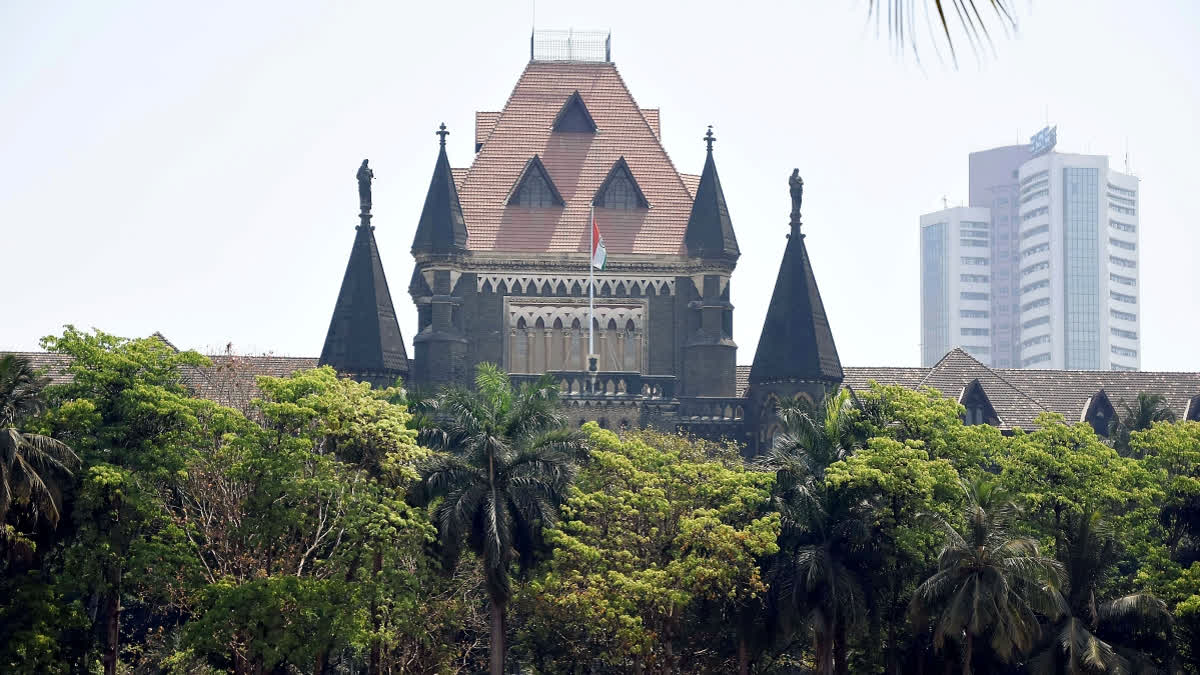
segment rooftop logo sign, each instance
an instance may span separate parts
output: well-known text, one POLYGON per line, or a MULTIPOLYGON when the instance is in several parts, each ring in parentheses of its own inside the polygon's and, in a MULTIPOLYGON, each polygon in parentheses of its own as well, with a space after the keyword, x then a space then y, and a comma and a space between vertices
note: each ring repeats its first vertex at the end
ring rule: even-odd
POLYGON ((1047 126, 1035 134, 1030 139, 1030 151, 1032 155, 1037 156, 1050 151, 1056 146, 1057 138, 1057 126, 1051 127, 1047 126))

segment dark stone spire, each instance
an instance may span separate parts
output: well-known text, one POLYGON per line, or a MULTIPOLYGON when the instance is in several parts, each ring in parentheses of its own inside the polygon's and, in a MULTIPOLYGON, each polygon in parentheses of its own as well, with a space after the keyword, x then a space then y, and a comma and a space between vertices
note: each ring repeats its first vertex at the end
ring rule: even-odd
POLYGON ((790 224, 791 229, 750 374, 750 385, 775 382, 799 382, 838 384, 843 378, 843 372, 804 241, 805 237, 801 234, 799 213, 801 186, 798 175, 794 172, 792 181, 793 213, 790 224))
POLYGON ((438 157, 414 239, 412 250, 414 254, 421 253, 448 254, 465 251, 468 234, 452 172, 445 149, 446 137, 449 133, 443 122, 436 134, 440 136, 440 145, 438 157))
POLYGON ((409 365, 402 337, 370 221, 371 215, 364 210, 360 215, 362 223, 356 227, 355 239, 319 362, 331 366, 340 373, 377 386, 389 386, 398 378, 408 378, 409 365))
POLYGON ((684 236, 688 255, 692 257, 737 259, 740 253, 713 157, 712 144, 716 139, 710 126, 704 138, 707 145, 706 160, 684 236))

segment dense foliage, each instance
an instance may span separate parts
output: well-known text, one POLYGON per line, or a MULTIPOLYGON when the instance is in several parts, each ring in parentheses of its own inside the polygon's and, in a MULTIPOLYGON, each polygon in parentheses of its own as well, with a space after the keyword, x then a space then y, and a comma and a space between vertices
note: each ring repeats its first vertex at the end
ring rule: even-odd
POLYGON ((184 378, 201 376, 213 390, 233 391, 214 380, 238 376, 154 338, 133 340, 70 328, 44 342, 47 350, 70 356, 69 379, 53 385, 18 359, 0 359, 0 672, 37 673, 522 673, 1200 673, 1200 423, 1172 421, 1153 392, 1128 403, 1108 439, 1049 414, 1010 436, 988 426, 963 426, 961 406, 934 393, 889 386, 833 394, 817 409, 798 401, 782 405, 774 446, 761 457, 746 461, 737 447, 652 430, 615 434, 594 424, 568 428, 549 380, 516 387, 495 367, 481 367, 474 387, 417 401, 398 388, 372 389, 322 368, 257 381, 257 397, 229 408, 193 395, 184 378))

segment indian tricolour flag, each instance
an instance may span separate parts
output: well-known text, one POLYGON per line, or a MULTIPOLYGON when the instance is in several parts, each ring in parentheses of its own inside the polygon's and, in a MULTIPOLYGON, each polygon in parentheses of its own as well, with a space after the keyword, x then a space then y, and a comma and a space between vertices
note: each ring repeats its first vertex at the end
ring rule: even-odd
POLYGON ((604 270, 606 263, 606 250, 604 241, 601 235, 593 214, 592 223, 592 239, 591 254, 592 268, 604 270))

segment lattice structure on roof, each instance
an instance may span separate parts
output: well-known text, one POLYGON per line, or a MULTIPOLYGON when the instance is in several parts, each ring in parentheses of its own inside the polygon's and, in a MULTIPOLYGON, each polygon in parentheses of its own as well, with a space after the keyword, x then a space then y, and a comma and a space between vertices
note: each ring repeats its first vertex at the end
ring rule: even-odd
POLYGON ((569 30, 534 30, 531 36, 531 61, 567 61, 604 63, 611 61, 611 33, 607 31, 569 30))

